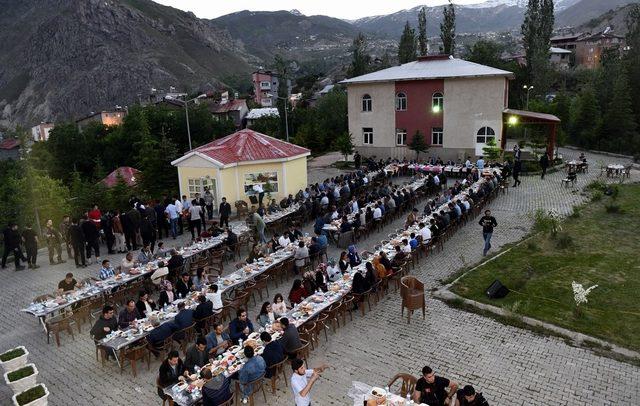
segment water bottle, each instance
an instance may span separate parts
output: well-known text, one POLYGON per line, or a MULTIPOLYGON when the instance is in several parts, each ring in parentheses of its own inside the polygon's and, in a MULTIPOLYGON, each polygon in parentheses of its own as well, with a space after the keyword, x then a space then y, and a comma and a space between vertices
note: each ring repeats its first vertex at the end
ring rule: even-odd
POLYGON ((414 404, 413 399, 412 401, 410 393, 407 393, 406 398, 406 403, 407 405, 411 405, 414 404))
POLYGON ((239 339, 239 347, 242 348, 243 348, 243 340, 241 339, 239 339))
POLYGON ((166 314, 167 310, 167 304, 165 303, 163 307, 163 312, 165 312, 166 314))

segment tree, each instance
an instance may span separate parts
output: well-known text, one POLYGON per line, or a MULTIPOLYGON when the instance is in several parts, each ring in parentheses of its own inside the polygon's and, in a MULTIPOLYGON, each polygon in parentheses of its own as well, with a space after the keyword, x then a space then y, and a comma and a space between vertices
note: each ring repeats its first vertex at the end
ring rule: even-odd
POLYGON ((138 147, 139 152, 137 156, 138 168, 142 173, 139 184, 142 190, 151 196, 159 196, 168 190, 175 190, 177 187, 177 169, 170 163, 178 157, 178 153, 175 144, 164 134, 158 141, 153 137, 148 135, 143 138, 138 147))
POLYGON ((277 137, 280 129, 280 119, 278 115, 268 115, 264 116, 252 121, 251 129, 257 132, 265 134, 273 137, 277 137))
POLYGON ((408 147, 409 149, 416 152, 416 159, 417 161, 421 152, 423 153, 428 151, 428 147, 425 141, 424 136, 418 129, 410 141, 408 147))
POLYGON ((633 112, 628 78, 625 70, 622 68, 620 73, 615 79, 611 101, 607 106, 606 112, 604 116, 601 133, 604 136, 599 138, 607 140, 608 147, 605 149, 621 153, 628 151, 632 148, 637 147, 638 138, 637 125, 633 112))
POLYGON ((549 54, 550 40, 552 33, 554 22, 554 9, 553 0, 529 0, 521 29, 527 65, 526 70, 529 84, 534 86, 534 93, 543 94, 548 90, 551 72, 549 61, 549 54))
POLYGON ((416 60, 417 56, 416 41, 416 36, 415 31, 410 25, 407 20, 399 43, 398 50, 398 55, 399 63, 402 64, 416 60))
POLYGON ((349 132, 345 132, 338 136, 335 142, 335 147, 343 154, 345 158, 345 163, 348 159, 348 156, 354 152, 354 147, 352 134, 348 133, 349 132))
POLYGON ((443 51, 445 54, 452 55, 455 53, 455 9, 453 4, 451 0, 449 0, 449 4, 443 7, 443 21, 440 25, 441 32, 440 37, 442 41, 443 45, 443 51))
POLYGON ((427 55, 428 51, 428 44, 426 26, 426 8, 422 7, 419 12, 418 19, 418 43, 419 47, 418 47, 420 55, 423 56, 427 55))
POLYGON ((367 44, 365 36, 360 32, 354 39, 351 47, 352 57, 352 61, 347 70, 347 77, 350 78, 362 75, 368 72, 371 61, 371 57, 367 53, 367 44))
POLYGON ((497 144, 494 137, 492 137, 486 142, 486 146, 483 149, 483 154, 488 162, 497 162, 501 156, 502 150, 497 144))
POLYGON ((289 83, 289 62, 284 59, 281 55, 275 55, 274 65, 279 76, 279 83, 277 95, 277 106, 279 114, 280 124, 280 138, 284 139, 288 131, 287 127, 288 123, 288 114, 290 114, 290 103, 286 103, 289 97, 288 81, 289 83))
POLYGON ((572 138, 579 146, 599 148, 599 139, 598 134, 600 126, 600 111, 594 91, 591 87, 587 87, 581 91, 575 104, 573 126, 572 131, 572 138))
POLYGON ((630 51, 625 53, 624 61, 628 74, 628 78, 636 78, 630 81, 630 86, 632 98, 632 103, 635 115, 635 117, 640 117, 640 79, 640 53, 640 5, 635 3, 630 9, 626 19, 627 30, 626 41, 626 46, 630 47, 630 51))
POLYGON ((467 54, 465 58, 469 61, 484 65, 485 65, 500 69, 504 67, 505 63, 502 59, 501 55, 504 49, 504 46, 494 41, 482 39, 474 43, 472 47, 467 45, 466 50, 467 54))

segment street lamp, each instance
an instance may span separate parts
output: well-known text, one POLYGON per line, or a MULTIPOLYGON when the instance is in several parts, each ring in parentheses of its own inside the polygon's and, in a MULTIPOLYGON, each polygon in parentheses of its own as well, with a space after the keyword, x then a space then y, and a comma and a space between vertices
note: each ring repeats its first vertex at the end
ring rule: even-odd
POLYGON ((198 99, 207 98, 206 94, 202 94, 192 99, 186 101, 179 99, 175 99, 171 98, 171 100, 174 100, 183 103, 185 108, 186 119, 186 123, 188 135, 189 151, 193 150, 192 149, 192 146, 190 130, 189 118, 188 111, 188 103, 194 101, 198 99))
POLYGON ((285 121, 286 141, 287 142, 289 142, 289 130, 288 126, 287 105, 287 97, 281 97, 277 95, 274 95, 270 93, 267 93, 267 96, 273 98, 284 100, 284 105, 285 121))
POLYGON ((524 85, 523 88, 524 89, 527 91, 526 102, 526 110, 528 110, 529 97, 530 91, 535 87, 531 86, 524 85))

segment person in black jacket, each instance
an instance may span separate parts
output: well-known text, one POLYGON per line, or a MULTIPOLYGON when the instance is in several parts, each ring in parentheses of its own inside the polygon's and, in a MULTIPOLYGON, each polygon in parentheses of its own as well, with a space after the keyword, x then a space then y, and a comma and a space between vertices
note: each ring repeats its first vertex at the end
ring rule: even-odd
POLYGON ((223 197, 219 207, 220 222, 220 226, 223 227, 226 225, 228 228, 229 224, 229 218, 231 214, 231 208, 230 204, 226 201, 226 197, 223 197))
POLYGON ((273 341, 271 336, 268 332, 264 331, 260 334, 260 338, 264 344, 264 350, 262 356, 265 362, 266 366, 265 378, 271 378, 273 372, 271 369, 272 366, 281 362, 285 359, 284 349, 281 344, 279 340, 273 341))
MULTIPOLYGON (((160 386, 164 388, 185 380, 189 373, 179 355, 177 351, 170 351, 166 360, 162 363, 159 369, 159 378, 158 378, 160 386)), ((164 394, 161 388, 159 386, 158 391, 159 396, 164 399, 164 394)))
POLYGON ((108 254, 116 254, 113 250, 113 246, 115 242, 115 236, 113 232, 112 225, 112 221, 113 215, 110 210, 106 212, 106 213, 102 215, 100 222, 101 222, 101 227, 104 232, 107 247, 108 251, 108 254))
POLYGON ((176 293, 178 294, 178 298, 184 298, 188 295, 191 290, 192 284, 191 279, 188 272, 183 272, 180 278, 176 284, 176 293))
POLYGON ((466 385, 464 388, 457 391, 456 402, 456 406, 489 406, 489 404, 486 400, 481 393, 476 392, 472 385, 466 385))
POLYGON ((521 183, 520 179, 519 181, 519 176, 522 169, 522 164, 520 160, 516 160, 513 167, 512 176, 514 180, 514 186, 512 187, 518 187, 521 183))
POLYGON ((100 236, 98 230, 92 221, 88 220, 87 216, 85 216, 83 221, 80 226, 84 235, 86 243, 86 252, 87 260, 90 260, 92 250, 94 251, 96 258, 96 263, 100 262, 99 241, 100 236))
POLYGON ((148 292, 142 289, 139 293, 139 299, 136 304, 136 307, 139 313, 143 317, 148 317, 149 311, 154 311, 157 307, 156 303, 150 298, 148 292))
POLYGON ((541 179, 544 179, 547 169, 549 166, 549 158, 546 152, 540 157, 540 158, 539 162, 542 170, 541 179))
POLYGON ((199 303, 196 307, 194 311, 193 317, 196 321, 196 330, 201 331, 204 326, 204 319, 212 315, 213 315, 213 304, 211 301, 207 300, 206 296, 201 294, 197 299, 199 303))
POLYGON ((145 214, 142 218, 140 228, 140 232, 143 243, 143 245, 149 245, 152 252, 154 250, 155 246, 156 235, 156 231, 149 217, 145 214))
POLYGON ((14 258, 15 266, 16 270, 21 270, 25 267, 20 265, 20 260, 27 261, 22 252, 20 248, 21 238, 19 233, 17 224, 13 223, 3 230, 4 242, 4 251, 1 264, 3 269, 6 267, 6 263, 9 253, 14 253, 14 258))
POLYGON ((86 239, 85 238, 82 229, 78 224, 78 219, 73 217, 71 226, 69 228, 69 235, 70 243, 73 249, 74 256, 74 260, 77 268, 86 267, 85 250, 86 239))

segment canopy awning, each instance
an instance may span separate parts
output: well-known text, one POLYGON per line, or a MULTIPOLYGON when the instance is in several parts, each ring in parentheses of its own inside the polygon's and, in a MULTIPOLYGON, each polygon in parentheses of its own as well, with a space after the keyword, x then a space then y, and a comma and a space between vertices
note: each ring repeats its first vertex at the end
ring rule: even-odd
POLYGON ((544 113, 534 112, 522 110, 510 109, 506 109, 502 111, 504 115, 513 116, 519 117, 521 122, 528 123, 559 123, 561 120, 557 117, 553 115, 544 113))
POLYGON ((134 168, 130 167, 120 167, 108 174, 102 181, 108 188, 112 187, 116 185, 118 181, 118 173, 122 177, 125 183, 129 186, 134 186, 139 178, 140 171, 134 168))

